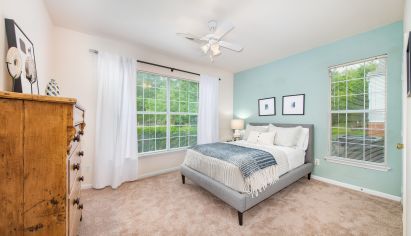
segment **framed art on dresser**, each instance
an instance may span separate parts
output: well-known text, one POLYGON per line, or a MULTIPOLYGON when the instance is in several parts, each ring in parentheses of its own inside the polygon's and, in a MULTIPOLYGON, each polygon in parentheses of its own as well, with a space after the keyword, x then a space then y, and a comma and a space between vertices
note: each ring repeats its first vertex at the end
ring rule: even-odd
POLYGON ((19 56, 22 62, 22 71, 21 75, 13 80, 13 86, 12 90, 15 92, 37 94, 39 94, 39 89, 37 73, 36 66, 36 62, 33 43, 23 31, 17 24, 14 20, 10 19, 5 19, 5 23, 7 39, 8 43, 8 48, 17 48, 19 56))
POLYGON ((275 97, 271 97, 269 98, 263 98, 258 100, 258 104, 259 116, 272 116, 276 115, 276 106, 275 97))

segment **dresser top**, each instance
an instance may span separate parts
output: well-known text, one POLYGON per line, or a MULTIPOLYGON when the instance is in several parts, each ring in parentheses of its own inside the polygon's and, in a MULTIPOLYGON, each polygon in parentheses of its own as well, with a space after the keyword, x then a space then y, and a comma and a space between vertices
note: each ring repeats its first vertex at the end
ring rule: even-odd
POLYGON ((56 97, 50 96, 36 95, 19 93, 4 91, 0 91, 0 98, 9 99, 26 100, 35 101, 46 102, 57 103, 74 104, 78 101, 74 98, 56 97))

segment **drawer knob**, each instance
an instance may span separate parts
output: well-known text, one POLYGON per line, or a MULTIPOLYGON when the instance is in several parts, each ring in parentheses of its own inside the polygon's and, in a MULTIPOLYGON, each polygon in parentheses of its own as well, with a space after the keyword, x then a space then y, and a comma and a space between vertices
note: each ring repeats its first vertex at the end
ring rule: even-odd
POLYGON ((80 170, 80 164, 78 163, 74 164, 73 163, 72 169, 75 170, 80 170))
POLYGON ((79 204, 78 207, 78 209, 82 210, 83 208, 83 204, 79 204))
POLYGON ((77 198, 73 200, 73 205, 80 204, 80 198, 77 198))
POLYGON ((78 156, 84 156, 84 151, 79 151, 78 154, 78 156))
POLYGON ((84 176, 80 176, 82 177, 78 177, 78 181, 80 182, 84 181, 84 176))
POLYGON ((74 142, 79 142, 80 140, 80 135, 76 135, 73 139, 74 142))

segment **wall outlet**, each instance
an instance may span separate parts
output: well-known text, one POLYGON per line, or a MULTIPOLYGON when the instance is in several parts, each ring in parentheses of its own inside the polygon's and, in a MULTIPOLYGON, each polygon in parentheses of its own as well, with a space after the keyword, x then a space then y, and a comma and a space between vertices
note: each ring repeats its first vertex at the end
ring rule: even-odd
POLYGON ((315 164, 316 166, 320 165, 320 159, 315 159, 315 164))

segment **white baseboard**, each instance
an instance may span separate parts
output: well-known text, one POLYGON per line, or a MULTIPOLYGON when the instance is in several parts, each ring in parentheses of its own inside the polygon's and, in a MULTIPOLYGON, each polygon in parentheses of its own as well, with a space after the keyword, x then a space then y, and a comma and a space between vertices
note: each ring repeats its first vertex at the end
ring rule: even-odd
MULTIPOLYGON (((178 167, 175 167, 158 171, 152 172, 139 176, 137 180, 143 179, 146 178, 155 176, 172 172, 176 171, 180 169, 180 166, 176 166, 178 167)), ((81 189, 88 189, 92 188, 92 184, 88 184, 86 183, 81 185, 81 189)))
POLYGON ((81 189, 88 189, 92 188, 92 184, 88 184, 86 183, 81 185, 81 189))
POLYGON ((374 190, 369 189, 345 183, 330 179, 314 175, 311 176, 311 177, 316 180, 331 184, 342 187, 358 191, 366 193, 372 195, 388 199, 400 202, 401 201, 401 197, 381 192, 374 190))
POLYGON ((168 173, 173 172, 179 170, 180 170, 180 166, 176 166, 178 167, 168 168, 170 169, 165 169, 161 170, 148 173, 145 174, 138 177, 139 180, 142 179, 155 176, 168 173))

